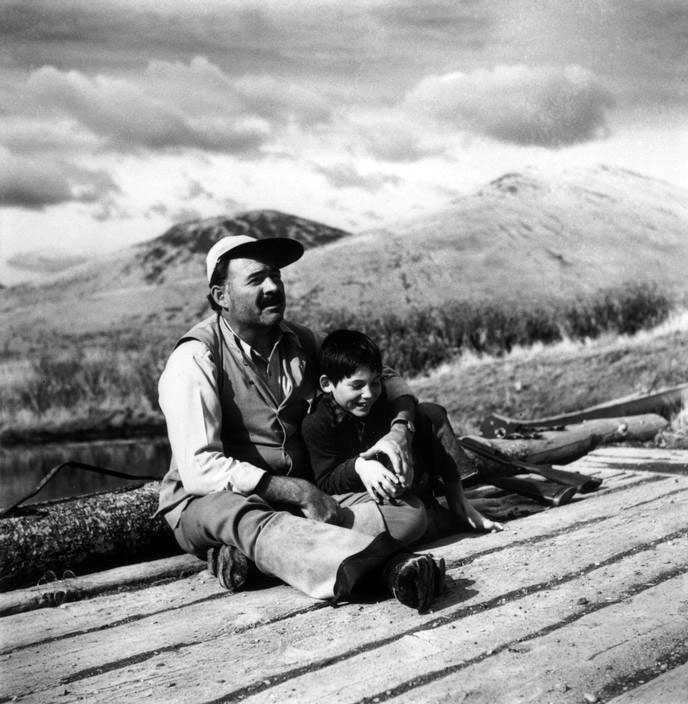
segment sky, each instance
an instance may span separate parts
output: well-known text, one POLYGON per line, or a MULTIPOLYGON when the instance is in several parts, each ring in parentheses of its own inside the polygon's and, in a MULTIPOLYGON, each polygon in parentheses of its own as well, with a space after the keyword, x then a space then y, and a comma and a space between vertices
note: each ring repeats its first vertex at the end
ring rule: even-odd
POLYGON ((430 212, 506 173, 534 167, 544 172, 603 163, 623 167, 688 188, 688 3, 681 0, 217 0, 0 0, 0 283, 14 283, 30 274, 5 266, 18 253, 55 252, 90 255, 158 236, 176 222, 260 208, 276 209, 356 232, 430 212))

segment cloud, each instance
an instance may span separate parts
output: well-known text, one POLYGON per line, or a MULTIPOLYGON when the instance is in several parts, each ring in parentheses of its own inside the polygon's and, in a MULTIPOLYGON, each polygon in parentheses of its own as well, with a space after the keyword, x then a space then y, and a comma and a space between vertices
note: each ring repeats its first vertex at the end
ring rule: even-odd
POLYGON ((82 169, 70 164, 62 164, 45 160, 38 161, 17 157, 4 150, 2 157, 4 168, 0 173, 0 207, 15 207, 32 210, 41 210, 49 206, 67 202, 93 203, 107 195, 119 191, 118 187, 105 172, 82 169))
POLYGON ((32 150, 32 136, 40 134, 38 142, 47 148, 59 144, 88 147, 99 146, 126 152, 145 150, 162 151, 184 148, 242 155, 255 153, 275 136, 275 131, 293 124, 312 126, 329 120, 330 109, 319 95, 300 86, 266 76, 244 77, 232 80, 217 67, 202 57, 196 57, 187 64, 180 62, 151 61, 144 72, 126 78, 103 75, 91 76, 79 71, 63 71, 51 66, 44 66, 30 73, 24 85, 14 85, 14 94, 6 90, 2 98, 7 145, 25 152, 32 150))
POLYGON ((430 140, 425 127, 405 120, 399 116, 392 115, 388 118, 380 117, 357 124, 357 130, 368 152, 379 159, 398 162, 410 162, 442 153, 445 149, 445 144, 430 140))
POLYGON ((374 192, 379 190, 388 184, 397 185, 402 181, 399 177, 383 173, 363 174, 351 164, 338 164, 331 166, 316 166, 316 171, 324 175, 332 186, 338 188, 355 187, 374 192))
POLYGON ((470 130, 485 134, 501 141, 527 145, 536 145, 553 148, 591 140, 607 133, 606 110, 614 105, 613 96, 596 78, 592 73, 578 66, 558 67, 530 67, 523 65, 497 66, 491 70, 478 70, 469 74, 457 72, 425 78, 407 94, 403 105, 414 112, 424 114, 456 128, 470 130))
MULTIPOLYGON (((27 82, 27 89, 38 110, 46 115, 52 112, 71 117, 95 134, 107 139, 112 145, 124 150, 140 147, 158 150, 174 147, 194 147, 210 150, 241 152, 252 150, 260 146, 270 133, 270 127, 265 121, 249 114, 223 113, 204 114, 199 108, 195 114, 182 108, 168 95, 166 100, 155 95, 156 90, 148 90, 129 81, 100 75, 92 78, 76 71, 63 72, 53 67, 46 66, 32 73, 27 82)), ((188 94, 178 102, 188 104, 195 92, 190 84, 188 94)), ((178 87, 177 95, 184 95, 183 87, 178 87)))

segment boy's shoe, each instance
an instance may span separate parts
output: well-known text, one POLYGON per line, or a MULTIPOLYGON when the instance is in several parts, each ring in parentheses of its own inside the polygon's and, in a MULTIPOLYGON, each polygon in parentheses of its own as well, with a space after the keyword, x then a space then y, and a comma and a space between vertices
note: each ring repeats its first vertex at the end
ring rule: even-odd
POLYGON ((421 613, 427 611, 434 598, 442 592, 444 588, 446 565, 444 559, 435 560, 431 554, 424 554, 402 553, 394 557, 385 565, 384 574, 384 580, 394 597, 403 604, 416 609, 421 613))
POLYGON ((235 547, 228 545, 222 545, 218 547, 210 548, 207 552, 207 561, 208 569, 212 575, 217 577, 220 585, 231 593, 241 591, 245 586, 248 578, 249 568, 248 558, 235 547))

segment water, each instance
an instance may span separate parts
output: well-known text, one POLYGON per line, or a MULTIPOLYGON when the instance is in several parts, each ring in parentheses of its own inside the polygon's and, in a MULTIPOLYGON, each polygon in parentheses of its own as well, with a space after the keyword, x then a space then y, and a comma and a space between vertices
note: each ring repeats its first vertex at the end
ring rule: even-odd
MULTIPOLYGON (((122 440, 45 444, 0 448, 0 507, 9 506, 33 490, 52 468, 66 461, 77 461, 138 476, 143 475, 162 477, 167 470, 170 458, 169 446, 166 438, 138 438, 122 440)), ((31 503, 104 491, 140 484, 143 480, 129 480, 103 476, 95 473, 74 468, 62 468, 36 496, 26 502, 31 503)))

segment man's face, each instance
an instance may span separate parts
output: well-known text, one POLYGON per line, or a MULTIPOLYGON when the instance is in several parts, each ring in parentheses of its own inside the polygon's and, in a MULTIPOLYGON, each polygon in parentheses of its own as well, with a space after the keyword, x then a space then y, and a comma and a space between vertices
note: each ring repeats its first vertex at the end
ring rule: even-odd
POLYGON ((286 302, 284 287, 279 269, 274 263, 267 260, 247 259, 233 259, 229 263, 225 285, 218 288, 216 299, 226 311, 226 315, 232 327, 241 328, 272 327, 279 324, 283 319, 286 302))

